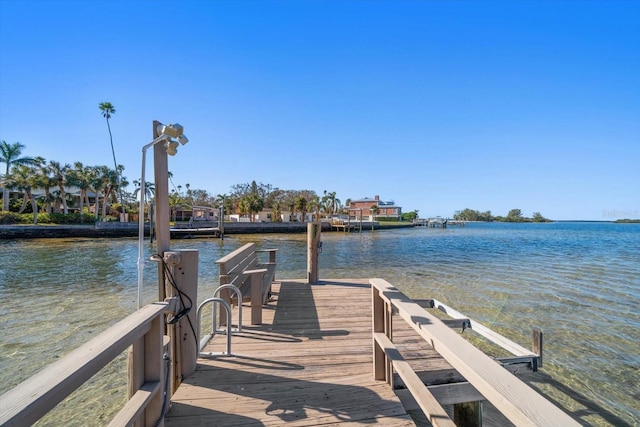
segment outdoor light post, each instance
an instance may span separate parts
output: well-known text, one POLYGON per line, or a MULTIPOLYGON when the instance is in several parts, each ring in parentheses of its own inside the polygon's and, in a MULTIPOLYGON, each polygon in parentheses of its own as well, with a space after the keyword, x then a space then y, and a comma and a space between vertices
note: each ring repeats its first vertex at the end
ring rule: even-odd
MULTIPOLYGON (((168 155, 176 155, 178 143, 185 145, 189 140, 183 135, 183 128, 180 124, 170 125, 164 125, 157 121, 153 121, 153 140, 149 143, 142 147, 142 157, 139 212, 139 238, 137 267, 138 265, 138 287, 137 308, 141 309, 142 303, 143 275, 145 262, 143 258, 144 224, 144 211, 146 191, 145 171, 146 167, 146 152, 148 148, 154 146, 154 166, 155 178, 156 210, 157 223, 163 225, 157 229, 157 253, 162 254, 169 249, 168 210, 168 155)), ((164 300, 164 277, 161 264, 159 270, 159 285, 160 301, 164 300)))

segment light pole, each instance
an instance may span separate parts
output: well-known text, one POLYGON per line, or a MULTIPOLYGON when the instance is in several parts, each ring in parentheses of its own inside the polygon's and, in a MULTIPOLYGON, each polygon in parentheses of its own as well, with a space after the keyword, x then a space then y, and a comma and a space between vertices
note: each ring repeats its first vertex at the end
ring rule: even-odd
POLYGON ((158 136, 152 141, 142 147, 142 159, 140 189, 139 216, 139 225, 138 258, 137 262, 138 272, 138 285, 137 308, 141 309, 142 299, 143 277, 144 267, 143 252, 144 230, 144 211, 146 190, 145 185, 146 151, 149 148, 163 142, 167 154, 173 156, 177 153, 177 148, 179 143, 183 145, 189 141, 183 133, 183 128, 180 124, 168 125, 158 123, 154 130, 154 137, 157 132, 158 136))

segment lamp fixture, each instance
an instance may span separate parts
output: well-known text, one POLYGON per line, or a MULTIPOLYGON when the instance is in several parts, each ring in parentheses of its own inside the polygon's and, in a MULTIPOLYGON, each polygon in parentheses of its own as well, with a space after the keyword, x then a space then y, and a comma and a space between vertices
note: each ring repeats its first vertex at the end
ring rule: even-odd
POLYGON ((157 129, 158 134, 163 135, 167 135, 173 138, 177 138, 183 135, 184 129, 182 125, 177 123, 175 124, 168 124, 170 125, 158 124, 157 129))
POLYGON ((159 136, 149 143, 142 147, 142 162, 140 188, 139 221, 139 231, 138 254, 137 266, 138 268, 138 309, 141 309, 142 299, 143 275, 144 268, 143 251, 144 229, 144 219, 145 183, 145 176, 146 154, 147 149, 161 142, 163 142, 167 154, 173 156, 177 153, 177 148, 180 144, 185 145, 188 141, 187 137, 183 134, 184 130, 183 126, 177 123, 168 125, 158 124, 156 131, 159 136))
POLYGON ((176 142, 172 140, 168 140, 165 142, 165 146, 167 154, 171 156, 175 156, 176 153, 177 155, 177 149, 179 145, 178 142, 176 142))

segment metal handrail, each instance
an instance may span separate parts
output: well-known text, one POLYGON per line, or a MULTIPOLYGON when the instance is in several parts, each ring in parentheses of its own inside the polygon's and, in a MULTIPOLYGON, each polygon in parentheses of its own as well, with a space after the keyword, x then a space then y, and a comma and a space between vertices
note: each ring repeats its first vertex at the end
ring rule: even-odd
MULTIPOLYGON (((217 297, 220 291, 224 289, 230 289, 234 291, 235 295, 238 299, 238 304, 239 308, 238 313, 238 327, 236 332, 242 332, 242 294, 239 288, 234 285, 230 284, 225 284, 218 287, 213 293, 213 297, 217 297)), ((218 306, 214 305, 212 315, 212 334, 224 332, 224 330, 215 328, 217 316, 217 307, 218 306)), ((227 323, 227 329, 231 329, 231 323, 227 323)))
MULTIPOLYGON (((209 352, 202 352, 202 350, 213 337, 215 334, 215 330, 212 330, 212 332, 199 341, 198 347, 199 357, 203 357, 219 355, 223 355, 227 356, 231 355, 231 332, 230 328, 227 328, 226 333, 227 338, 226 341, 226 352, 219 353, 209 352)), ((231 321, 231 307, 224 299, 213 297, 205 300, 197 307, 197 328, 196 330, 197 338, 200 339, 201 322, 202 308, 209 303, 220 303, 225 308, 226 312, 227 324, 230 325, 231 321)))

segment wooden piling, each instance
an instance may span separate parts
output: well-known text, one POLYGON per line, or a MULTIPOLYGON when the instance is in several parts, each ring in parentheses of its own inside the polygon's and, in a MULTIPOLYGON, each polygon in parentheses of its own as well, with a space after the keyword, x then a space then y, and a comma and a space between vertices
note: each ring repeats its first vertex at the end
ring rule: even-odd
POLYGON ((478 400, 473 402, 469 402, 454 404, 453 407, 453 420, 457 426, 474 427, 482 427, 482 403, 478 400))
POLYGON ((532 351, 538 355, 538 359, 537 368, 542 367, 543 363, 543 334, 542 330, 538 329, 532 329, 532 351))
POLYGON ((317 284, 319 279, 318 265, 319 253, 321 249, 321 226, 320 222, 307 223, 307 247, 308 251, 307 256, 307 268, 308 282, 311 284, 317 284))

